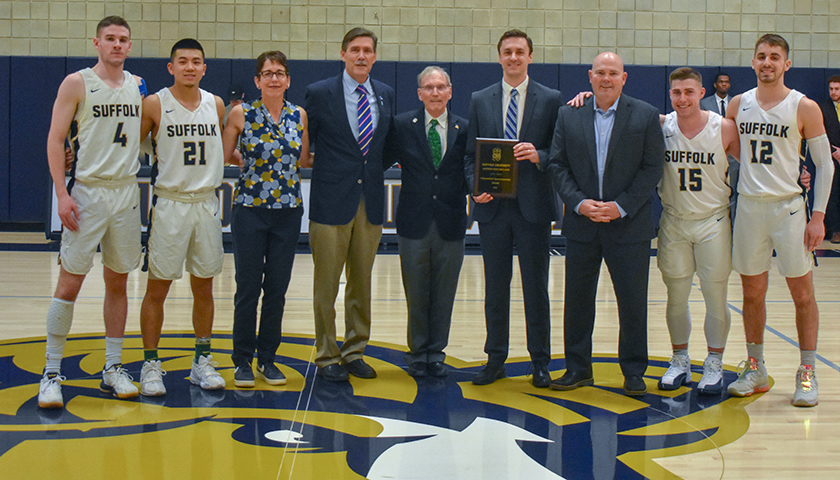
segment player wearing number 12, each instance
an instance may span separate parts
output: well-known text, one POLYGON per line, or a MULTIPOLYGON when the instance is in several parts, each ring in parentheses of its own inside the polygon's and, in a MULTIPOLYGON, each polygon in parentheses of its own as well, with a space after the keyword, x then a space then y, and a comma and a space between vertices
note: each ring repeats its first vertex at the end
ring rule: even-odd
POLYGON ((812 407, 818 403, 815 367, 819 317, 814 290, 811 253, 822 241, 825 233, 823 221, 833 175, 832 160, 819 106, 801 93, 786 87, 783 76, 791 66, 788 42, 779 35, 766 34, 757 41, 752 62, 758 81, 756 88, 734 98, 726 118, 734 119, 740 136, 742 165, 738 187, 739 197, 733 240, 733 268, 741 274, 744 300, 743 311, 748 357, 739 378, 728 387, 730 395, 745 396, 769 390, 770 386, 763 358, 763 337, 766 321, 765 297, 768 289, 768 274, 774 249, 780 273, 785 276, 795 307, 795 315, 801 358, 795 381, 796 387, 792 402, 795 406, 812 407), (813 213, 810 221, 806 217, 806 208, 797 179, 799 175, 799 152, 804 138, 816 166, 813 213))
POLYGON ((121 353, 127 313, 126 285, 128 273, 138 266, 141 255, 139 193, 135 180, 138 169, 140 115, 145 83, 122 68, 131 47, 130 27, 122 17, 110 16, 99 22, 93 43, 98 53, 97 65, 66 76, 59 89, 53 109, 47 144, 48 161, 58 204, 58 212, 64 227, 60 253, 61 268, 55 293, 47 314, 46 366, 40 384, 38 403, 41 408, 63 408, 60 367, 65 343, 71 327, 75 302, 86 275, 92 267, 97 246, 101 247, 105 286, 104 317, 106 334, 105 365, 101 389, 120 398, 137 397, 138 391, 121 365, 121 353), (65 141, 69 138, 74 154, 70 181, 65 185, 65 141))
POLYGON ((148 248, 148 283, 141 309, 141 324, 145 361, 141 371, 141 393, 146 396, 158 396, 166 393, 162 378, 164 374, 157 350, 163 322, 163 305, 172 282, 181 277, 185 262, 194 299, 192 317, 196 338, 194 359, 189 380, 204 389, 212 390, 225 388, 225 380, 215 371, 210 350, 210 343, 214 314, 212 279, 222 271, 223 255, 220 203, 214 191, 222 183, 224 160, 221 136, 221 125, 224 114, 224 104, 221 98, 199 88, 199 83, 206 71, 203 47, 195 39, 181 39, 172 48, 168 69, 174 78, 174 86, 161 90, 144 101, 141 134, 144 138, 151 130, 155 154, 152 175, 153 195, 148 248))

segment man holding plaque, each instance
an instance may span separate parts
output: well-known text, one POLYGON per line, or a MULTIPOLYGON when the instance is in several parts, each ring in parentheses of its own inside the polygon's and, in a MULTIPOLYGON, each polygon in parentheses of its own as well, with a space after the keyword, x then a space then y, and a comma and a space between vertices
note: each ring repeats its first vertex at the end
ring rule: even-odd
POLYGON ((630 396, 641 396, 647 392, 643 378, 648 362, 647 339, 647 293, 650 264, 650 240, 655 236, 651 208, 652 195, 662 175, 665 151, 658 109, 621 93, 627 76, 620 56, 606 51, 596 57, 589 75, 594 94, 581 108, 563 107, 559 112, 551 149, 549 171, 567 210, 563 220, 563 233, 566 238, 564 337, 566 374, 550 383, 553 389, 568 390, 594 384, 591 356, 597 285, 602 262, 607 262, 617 301, 620 327, 619 362, 624 378, 624 392, 630 396))
POLYGON ((528 347, 532 362, 532 384, 543 389, 550 385, 548 366, 550 359, 550 311, 547 285, 552 222, 557 216, 556 198, 547 169, 551 136, 562 100, 560 92, 546 87, 528 78, 528 66, 532 60, 533 43, 524 31, 510 30, 502 35, 497 45, 503 76, 502 81, 472 94, 465 159, 465 172, 475 203, 473 214, 479 226, 485 278, 485 313, 487 333, 485 348, 488 358, 487 366, 472 380, 475 385, 490 384, 506 375, 504 364, 508 356, 510 304, 510 288, 513 252, 516 245, 522 280, 528 347), (510 169, 508 178, 502 171, 496 179, 498 184, 510 183, 515 185, 515 196, 512 188, 487 191, 476 191, 476 181, 499 169, 491 159, 486 165, 482 160, 486 157, 477 158, 477 138, 503 140, 498 142, 489 141, 490 149, 499 148, 501 160, 512 152, 516 169, 510 169), (515 141, 505 148, 505 139, 515 141))

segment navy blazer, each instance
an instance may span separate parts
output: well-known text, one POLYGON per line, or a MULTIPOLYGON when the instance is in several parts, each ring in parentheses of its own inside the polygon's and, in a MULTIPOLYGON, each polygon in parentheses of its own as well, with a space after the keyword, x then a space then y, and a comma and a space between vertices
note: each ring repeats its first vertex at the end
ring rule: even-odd
POLYGON ((401 185, 396 216, 397 234, 412 239, 423 239, 433 220, 442 239, 451 241, 464 239, 467 222, 466 207, 467 186, 464 171, 464 157, 467 138, 467 121, 449 112, 448 117, 446 151, 437 170, 434 166, 425 128, 425 108, 416 111, 402 113, 395 118, 395 137, 400 148, 397 160, 401 166, 401 185))
POLYGON ((381 82, 371 79, 373 95, 378 101, 379 118, 366 156, 362 155, 358 142, 351 129, 346 112, 342 80, 344 74, 308 85, 305 95, 305 109, 308 115, 309 139, 315 155, 311 178, 309 219, 317 223, 332 225, 343 225, 349 223, 356 214, 362 195, 364 195, 367 218, 371 224, 378 225, 383 223, 384 201, 384 170, 394 163, 385 153, 388 136, 392 129, 395 110, 395 96, 392 88, 381 82))
MULTIPOLYGON (((523 217, 531 223, 550 222, 558 218, 558 198, 552 187, 547 169, 552 136, 558 110, 562 104, 562 97, 560 92, 541 85, 531 78, 528 85, 524 111, 520 131, 520 141, 532 143, 538 152, 540 159, 540 168, 528 161, 518 161, 517 199, 523 217)), ((504 138, 504 126, 502 120, 503 90, 500 82, 472 94, 470 105, 469 126, 465 158, 465 172, 470 190, 472 189, 474 178, 476 138, 504 138)), ((485 204, 475 204, 472 217, 479 222, 486 222, 493 219, 500 202, 495 199, 485 204)))
POLYGON ((823 121, 829 142, 833 146, 840 147, 840 121, 838 118, 834 102, 830 98, 819 103, 823 116, 823 121))
POLYGON ((638 242, 652 239, 655 233, 651 210, 651 199, 663 171, 665 150, 658 109, 646 103, 623 94, 618 101, 615 121, 608 148, 603 183, 603 198, 599 195, 594 122, 594 97, 590 97, 580 109, 566 106, 560 109, 551 148, 549 171, 566 208, 562 229, 563 235, 574 241, 588 242, 594 239, 599 227, 607 229, 611 240, 620 243, 638 242), (626 211, 626 216, 607 223, 594 223, 586 216, 574 213, 574 208, 585 199, 614 201, 626 211))

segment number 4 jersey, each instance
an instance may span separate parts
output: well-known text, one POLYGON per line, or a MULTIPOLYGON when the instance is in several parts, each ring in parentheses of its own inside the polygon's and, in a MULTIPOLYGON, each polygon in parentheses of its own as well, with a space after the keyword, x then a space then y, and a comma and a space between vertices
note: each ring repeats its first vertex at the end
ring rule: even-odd
POLYGON ((802 138, 797 125, 797 113, 799 102, 805 95, 795 90, 791 90, 782 102, 766 111, 760 107, 756 99, 756 88, 742 94, 736 118, 741 147, 741 164, 738 188, 739 194, 754 197, 776 198, 793 196, 801 193, 801 188, 798 184, 801 146, 802 138))
POLYGON ((221 184, 223 177, 224 160, 219 119, 214 95, 201 89, 201 103, 195 111, 190 111, 176 100, 167 87, 156 93, 160 99, 161 113, 160 125, 155 138, 155 165, 153 175, 153 181, 156 195, 162 191, 181 194, 207 194, 214 191, 221 184))
POLYGON ((676 111, 667 115, 663 124, 663 133, 665 138, 666 154, 663 175, 658 188, 663 207, 668 214, 685 219, 703 219, 725 210, 729 205, 730 188, 727 182, 728 159, 722 144, 721 129, 722 116, 710 111, 705 127, 692 139, 686 138, 678 127, 676 111))
POLYGON ((122 86, 116 89, 109 87, 90 67, 79 71, 85 83, 85 101, 77 110, 71 129, 71 144, 75 153, 75 159, 73 167, 73 177, 80 182, 91 184, 103 181, 121 181, 136 175, 139 169, 139 155, 141 112, 142 99, 138 85, 133 76, 127 71, 123 71, 124 77, 122 86))

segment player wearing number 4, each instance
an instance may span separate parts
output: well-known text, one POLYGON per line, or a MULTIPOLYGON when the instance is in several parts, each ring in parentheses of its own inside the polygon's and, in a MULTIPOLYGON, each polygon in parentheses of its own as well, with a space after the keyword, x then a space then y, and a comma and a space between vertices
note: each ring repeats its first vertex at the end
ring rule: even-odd
POLYGON ((47 314, 46 366, 40 384, 38 403, 40 408, 60 408, 64 406, 60 369, 64 346, 71 327, 75 302, 86 275, 92 267, 97 246, 101 247, 105 288, 104 317, 106 334, 105 365, 101 389, 120 398, 134 398, 139 392, 120 363, 127 312, 126 284, 128 273, 138 266, 141 255, 139 193, 137 186, 141 102, 146 90, 144 81, 124 70, 124 62, 131 48, 130 27, 122 17, 110 16, 99 22, 93 43, 98 53, 97 65, 68 75, 61 84, 54 104, 47 146, 48 161, 58 203, 58 212, 64 227, 59 258, 61 267, 56 289, 47 314), (65 140, 69 138, 72 146, 71 178, 65 187, 65 140))
POLYGON ((151 131, 155 153, 152 176, 153 195, 148 248, 148 283, 141 309, 141 324, 145 360, 141 372, 141 393, 146 396, 158 396, 166 393, 162 378, 164 374, 157 350, 164 316, 163 305, 173 280, 180 278, 185 264, 189 273, 193 299, 192 321, 196 337, 195 354, 189 378, 190 382, 207 390, 224 389, 225 381, 215 370, 210 351, 210 340, 214 315, 212 279, 222 271, 223 255, 220 205, 215 193, 222 180, 224 160, 221 136, 221 124, 225 113, 222 99, 199 88, 199 83, 206 71, 203 47, 195 39, 181 39, 172 48, 168 69, 174 78, 174 86, 162 90, 144 100, 141 133, 143 139, 151 131))
POLYGON ((738 187, 739 197, 733 240, 733 268, 741 274, 743 290, 743 315, 747 344, 748 358, 737 380, 728 386, 729 393, 740 397, 769 390, 770 386, 763 358, 763 337, 766 321, 765 297, 768 289, 768 274, 774 249, 780 273, 785 276, 794 304, 801 359, 795 380, 796 387, 792 402, 796 406, 811 407, 818 403, 817 383, 814 370, 816 355, 819 317, 812 276, 812 252, 824 239, 824 214, 833 176, 832 160, 819 106, 799 92, 786 87, 783 76, 791 66, 788 42, 777 34, 766 34, 756 42, 752 64, 759 82, 756 88, 734 98, 727 110, 727 118, 734 119, 740 135, 742 165, 738 187), (806 206, 798 183, 799 153, 804 138, 816 166, 813 214, 809 221, 806 215, 806 206))
POLYGON ((701 74, 690 68, 679 68, 670 75, 670 97, 674 111, 666 116, 661 116, 666 152, 663 176, 657 188, 664 208, 660 224, 657 260, 668 294, 666 317, 673 349, 670 366, 659 382, 660 390, 673 390, 692 383, 688 347, 691 324, 688 302, 695 271, 699 277, 706 308, 704 331, 707 343, 708 354, 703 366, 703 375, 697 387, 701 394, 719 394, 722 389, 722 356, 730 327, 730 314, 727 307, 727 284, 731 269, 731 231, 729 211, 730 188, 727 179, 728 164, 727 155, 739 156, 739 138, 734 122, 712 112, 701 110, 700 101, 704 94, 701 74))

